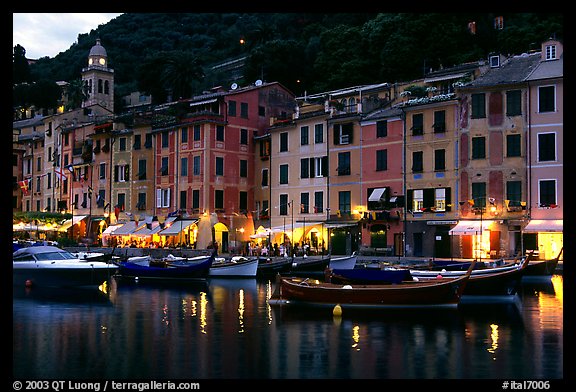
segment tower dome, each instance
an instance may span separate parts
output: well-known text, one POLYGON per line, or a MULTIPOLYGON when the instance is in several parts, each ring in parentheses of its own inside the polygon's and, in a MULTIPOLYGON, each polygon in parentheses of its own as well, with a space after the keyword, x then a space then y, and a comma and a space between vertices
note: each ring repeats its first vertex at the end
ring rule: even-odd
POLYGON ((105 49, 101 44, 101 43, 100 39, 96 39, 96 43, 91 49, 89 53, 89 56, 107 57, 107 53, 105 49))

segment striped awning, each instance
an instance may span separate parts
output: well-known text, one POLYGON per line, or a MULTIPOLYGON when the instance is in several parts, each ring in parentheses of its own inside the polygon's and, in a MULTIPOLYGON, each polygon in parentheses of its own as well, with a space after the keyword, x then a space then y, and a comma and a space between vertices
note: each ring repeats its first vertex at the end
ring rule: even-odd
POLYGON ((199 219, 195 219, 193 220, 186 220, 174 221, 170 226, 159 232, 157 233, 160 235, 167 236, 174 235, 178 235, 178 234, 186 229, 193 224, 197 223, 199 219))

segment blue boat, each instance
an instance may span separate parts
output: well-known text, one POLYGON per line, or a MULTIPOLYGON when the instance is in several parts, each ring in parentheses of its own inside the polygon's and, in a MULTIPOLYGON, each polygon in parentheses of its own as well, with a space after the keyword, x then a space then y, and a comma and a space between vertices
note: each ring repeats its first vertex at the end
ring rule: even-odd
POLYGON ((123 261, 117 262, 118 268, 117 277, 127 279, 138 280, 169 281, 180 282, 192 280, 203 280, 208 278, 211 266, 215 258, 216 252, 201 258, 194 258, 194 261, 190 261, 186 263, 179 264, 173 263, 152 263, 144 264, 140 262, 123 261))

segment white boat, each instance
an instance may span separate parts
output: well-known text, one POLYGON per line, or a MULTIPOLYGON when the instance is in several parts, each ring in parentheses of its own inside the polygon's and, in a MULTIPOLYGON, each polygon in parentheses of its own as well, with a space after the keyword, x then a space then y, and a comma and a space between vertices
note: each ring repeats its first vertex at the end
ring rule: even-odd
MULTIPOLYGON (((444 277, 456 277, 463 276, 467 272, 460 270, 448 270, 444 269, 440 270, 428 270, 410 269, 410 273, 413 278, 424 279, 433 279, 439 276, 444 277)), ((471 276, 489 275, 498 272, 502 272, 520 269, 526 258, 522 257, 519 262, 502 266, 484 268, 472 270, 471 276)), ((390 267, 386 269, 394 269, 394 267, 390 267)))
POLYGON ((357 258, 356 252, 353 252, 352 255, 339 257, 330 257, 329 268, 334 269, 354 269, 356 264, 357 258))
POLYGON ((69 252, 54 246, 33 246, 20 249, 13 253, 13 285, 19 285, 49 287, 97 287, 110 278, 118 268, 115 264, 98 261, 85 260, 76 257, 69 252))
POLYGON ((256 257, 248 258, 240 256, 236 256, 229 260, 220 258, 215 259, 210 268, 209 277, 256 277, 258 266, 258 258, 256 257))

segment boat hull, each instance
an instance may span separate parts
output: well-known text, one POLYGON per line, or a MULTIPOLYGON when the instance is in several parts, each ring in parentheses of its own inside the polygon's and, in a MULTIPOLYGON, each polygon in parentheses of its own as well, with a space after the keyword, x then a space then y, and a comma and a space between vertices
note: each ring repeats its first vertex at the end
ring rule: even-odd
POLYGON ((40 266, 33 266, 27 267, 21 266, 13 268, 13 285, 25 285, 35 287, 97 287, 112 277, 118 269, 115 265, 111 265, 104 267, 91 267, 89 261, 86 266, 81 268, 75 267, 65 268, 67 267, 57 268, 43 268, 40 266))
POLYGON ((121 278, 152 280, 177 281, 207 279, 214 257, 213 255, 202 260, 187 265, 169 266, 157 266, 151 265, 147 266, 125 261, 118 263, 118 277, 121 278))
POLYGON ((272 277, 279 273, 286 273, 290 272, 292 264, 292 259, 288 258, 274 259, 264 259, 260 258, 257 269, 257 277, 272 277))
POLYGON ((354 254, 350 256, 338 257, 331 257, 330 260, 329 264, 329 268, 334 269, 354 269, 356 265, 357 258, 358 257, 354 254))
POLYGON ((306 279, 302 280, 281 278, 278 283, 278 292, 270 298, 269 303, 275 304, 339 305, 343 307, 432 307, 436 306, 443 307, 457 307, 462 293, 468 279, 468 275, 454 279, 444 279, 440 281, 418 282, 406 282, 401 284, 381 285, 342 285, 320 282, 316 280, 306 279))
POLYGON ((240 277, 244 278, 249 277, 256 277, 257 273, 258 265, 258 258, 253 258, 237 262, 227 262, 220 264, 213 264, 210 269, 209 273, 209 277, 218 277, 222 278, 227 277, 240 277))

